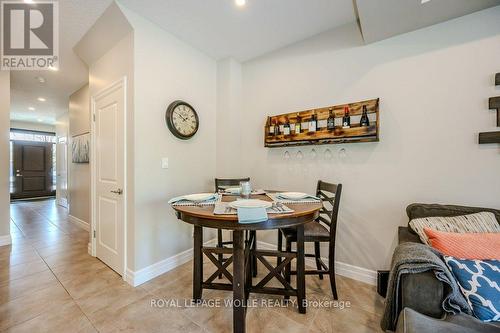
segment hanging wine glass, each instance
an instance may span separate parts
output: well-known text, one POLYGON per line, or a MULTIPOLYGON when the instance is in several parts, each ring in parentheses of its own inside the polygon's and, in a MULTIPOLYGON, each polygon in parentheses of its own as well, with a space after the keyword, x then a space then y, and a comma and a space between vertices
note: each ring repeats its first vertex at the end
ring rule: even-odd
POLYGON ((299 149, 296 154, 297 161, 298 160, 302 160, 303 158, 303 154, 299 149))
POLYGON ((324 156, 326 160, 331 160, 333 156, 333 155, 330 149, 328 148, 327 148, 324 153, 324 156))
POLYGON ((317 153, 315 149, 313 148, 310 153, 310 158, 314 160, 315 159, 317 158, 317 153))

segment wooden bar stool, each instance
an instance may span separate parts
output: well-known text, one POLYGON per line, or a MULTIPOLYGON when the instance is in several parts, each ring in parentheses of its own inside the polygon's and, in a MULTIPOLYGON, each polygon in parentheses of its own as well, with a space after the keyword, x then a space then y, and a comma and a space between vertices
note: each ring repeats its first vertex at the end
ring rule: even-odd
MULTIPOLYGON (((323 207, 320 211, 320 216, 313 222, 304 225, 304 242, 314 242, 315 254, 305 254, 306 257, 314 257, 316 262, 317 270, 305 270, 305 275, 318 275, 321 280, 324 274, 328 274, 330 278, 330 283, 333 296, 336 301, 338 298, 335 279, 335 241, 337 225, 337 220, 342 188, 342 184, 332 184, 321 181, 318 181, 316 195, 323 201, 323 207), (321 258, 320 245, 323 242, 329 242, 329 250, 328 267, 321 258)), ((291 228, 287 228, 278 230, 278 250, 282 252, 282 242, 284 237, 286 241, 286 252, 291 251, 292 243, 296 242, 297 238, 295 229, 291 228)), ((289 264, 285 270, 285 277, 288 282, 291 274, 297 274, 296 270, 292 272, 289 264)), ((282 260, 278 258, 278 266, 282 260)))

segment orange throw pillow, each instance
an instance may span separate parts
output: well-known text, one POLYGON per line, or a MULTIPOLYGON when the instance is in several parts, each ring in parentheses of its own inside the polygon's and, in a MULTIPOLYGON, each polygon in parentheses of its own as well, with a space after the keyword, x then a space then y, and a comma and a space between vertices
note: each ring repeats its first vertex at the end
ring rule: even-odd
POLYGON ((424 228, 424 231, 428 237, 431 246, 443 254, 461 259, 479 259, 483 260, 490 259, 495 259, 500 260, 500 233, 464 233, 444 232, 433 230, 428 228, 424 228))

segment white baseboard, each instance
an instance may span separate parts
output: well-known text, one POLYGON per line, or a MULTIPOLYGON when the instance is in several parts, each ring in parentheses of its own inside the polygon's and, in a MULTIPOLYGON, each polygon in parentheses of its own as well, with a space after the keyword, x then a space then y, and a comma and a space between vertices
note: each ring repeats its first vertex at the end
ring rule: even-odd
MULTIPOLYGON (((193 248, 187 250, 153 264, 137 271, 133 271, 127 268, 124 279, 126 282, 135 287, 140 285, 177 267, 193 259, 193 248)), ((214 246, 216 242, 216 238, 204 243, 205 246, 214 246)))
MULTIPOLYGON (((336 274, 372 285, 376 285, 377 281, 377 275, 376 271, 371 270, 364 268, 337 261, 335 263, 335 272, 336 274)), ((271 244, 266 242, 258 241, 257 244, 258 248, 269 250, 276 250, 276 245, 271 244)), ((315 258, 306 258, 305 261, 307 266, 316 267, 315 258)), ((323 261, 327 263, 329 259, 322 257, 323 261)))
POLYGON ((9 245, 13 242, 12 241, 10 234, 8 235, 0 236, 0 246, 4 246, 9 245))
POLYGON ((63 198, 56 198, 56 204, 65 208, 68 208, 67 199, 63 198))
MULTIPOLYGON (((181 265, 193 259, 193 249, 189 249, 180 253, 151 265, 137 271, 133 271, 127 268, 124 279, 126 282, 135 287, 140 285, 181 265)), ((375 271, 360 267, 337 261, 336 260, 335 266, 336 274, 350 278, 372 285, 376 285, 377 276, 375 271)), ((263 249, 276 250, 276 245, 260 241, 258 241, 258 248, 263 249)), ((315 267, 315 263, 314 258, 306 258, 306 266, 315 267)), ((213 239, 203 244, 206 246, 214 246, 217 240, 213 239)), ((91 246, 89 242, 89 253, 91 253, 91 246)), ((326 258, 321 258, 326 262, 329 260, 326 258)))
POLYGON ((87 231, 91 230, 90 229, 90 224, 78 218, 71 215, 68 215, 69 221, 77 226, 78 226, 83 229, 87 231))

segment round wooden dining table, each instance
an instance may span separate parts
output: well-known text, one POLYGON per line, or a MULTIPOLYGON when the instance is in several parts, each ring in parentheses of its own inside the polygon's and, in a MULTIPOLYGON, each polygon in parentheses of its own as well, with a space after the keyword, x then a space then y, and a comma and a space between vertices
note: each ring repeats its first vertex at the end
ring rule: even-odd
MULTIPOLYGON (((194 226, 193 299, 197 301, 202 300, 202 289, 233 290, 233 332, 245 332, 246 302, 250 293, 282 295, 287 297, 296 296, 300 313, 306 313, 305 300, 305 280, 304 225, 316 219, 322 206, 321 202, 289 203, 285 204, 294 212, 279 214, 268 214, 268 221, 256 223, 239 223, 237 215, 214 215, 214 206, 204 206, 200 205, 192 206, 172 206, 175 210, 179 219, 194 226), (295 228, 297 235, 297 247, 295 252, 274 251, 257 249, 255 233, 258 230, 268 230, 281 228, 295 228), (203 228, 212 228, 228 230, 232 232, 232 248, 208 247, 203 247, 203 228), (252 260, 260 260, 269 271, 268 275, 255 285, 252 280, 252 260), (211 275, 207 280, 203 281, 203 255, 207 256, 217 268, 216 272, 211 275), (288 272, 288 278, 281 272, 290 268, 292 259, 296 259, 296 269, 297 273, 296 288, 292 288, 288 272), (273 277, 282 283, 284 288, 264 287, 273 277), (273 257, 282 259, 275 268, 265 257, 273 257), (218 283, 213 281, 222 274, 227 278, 230 283, 218 283), (233 255, 223 261, 217 259, 216 255, 233 255), (233 270, 232 274, 226 269, 232 262, 233 270), (250 236, 245 240, 245 231, 249 231, 250 236)), ((237 200, 237 196, 223 195, 221 201, 226 202, 237 200)), ((272 201, 271 197, 264 195, 252 195, 251 198, 272 201)))

